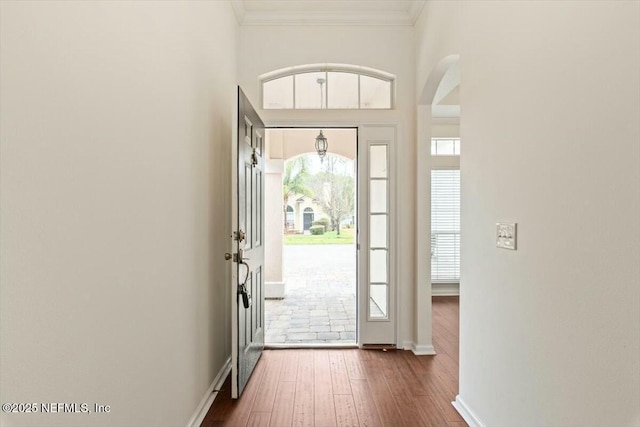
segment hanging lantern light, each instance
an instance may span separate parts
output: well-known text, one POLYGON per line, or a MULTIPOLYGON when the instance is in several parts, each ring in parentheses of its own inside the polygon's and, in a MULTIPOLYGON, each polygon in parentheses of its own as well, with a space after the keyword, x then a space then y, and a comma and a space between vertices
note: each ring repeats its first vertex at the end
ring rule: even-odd
POLYGON ((323 134, 323 132, 321 129, 319 134, 316 138, 315 146, 317 153, 320 158, 322 164, 328 148, 328 144, 327 139, 323 134))

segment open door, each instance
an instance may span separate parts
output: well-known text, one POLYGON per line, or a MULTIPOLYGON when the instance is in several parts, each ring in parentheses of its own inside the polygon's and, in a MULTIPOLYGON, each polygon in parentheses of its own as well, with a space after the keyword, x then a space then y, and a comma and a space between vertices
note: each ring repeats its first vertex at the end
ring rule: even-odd
POLYGON ((234 149, 234 187, 237 194, 237 200, 234 207, 234 252, 233 257, 235 273, 233 277, 232 326, 232 398, 238 398, 244 389, 261 355, 264 345, 264 202, 263 152, 264 148, 264 124, 242 91, 238 86, 237 142, 234 149))

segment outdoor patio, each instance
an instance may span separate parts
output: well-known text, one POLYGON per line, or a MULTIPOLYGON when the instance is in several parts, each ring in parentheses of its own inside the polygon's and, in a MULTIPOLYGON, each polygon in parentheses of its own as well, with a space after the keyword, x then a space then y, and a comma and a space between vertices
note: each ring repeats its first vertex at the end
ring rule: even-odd
POLYGON ((327 343, 354 344, 356 340, 356 253, 354 244, 342 244, 338 245, 284 245, 284 279, 286 284, 284 300, 265 300, 265 324, 266 328, 265 343, 270 344, 304 344, 327 343))

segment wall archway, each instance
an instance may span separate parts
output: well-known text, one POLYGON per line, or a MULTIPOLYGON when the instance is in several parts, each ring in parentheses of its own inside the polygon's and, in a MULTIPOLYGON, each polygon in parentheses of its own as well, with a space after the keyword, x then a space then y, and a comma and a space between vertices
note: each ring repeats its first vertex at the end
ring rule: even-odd
MULTIPOLYGON (((416 263, 415 316, 415 343, 414 354, 436 354, 436 350, 433 345, 432 322, 431 252, 431 158, 430 154, 432 131, 435 121, 434 106, 444 98, 441 90, 443 82, 451 88, 460 84, 459 64, 460 54, 451 54, 442 58, 431 71, 420 93, 417 107, 416 172, 416 222, 415 227, 417 236, 416 247, 416 263), (457 70, 457 83, 455 75, 451 75, 453 70, 457 70)), ((460 110, 458 105, 458 121, 460 110)))
POLYGON ((421 92, 418 104, 421 105, 432 105, 437 91, 445 76, 450 69, 458 66, 460 58, 460 54, 453 54, 445 57, 438 62, 429 75, 421 92))

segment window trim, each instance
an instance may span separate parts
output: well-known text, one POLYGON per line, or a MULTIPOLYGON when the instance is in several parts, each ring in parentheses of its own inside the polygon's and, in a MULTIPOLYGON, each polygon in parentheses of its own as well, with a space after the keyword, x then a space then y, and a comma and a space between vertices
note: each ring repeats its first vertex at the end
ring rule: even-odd
POLYGON ((265 111, 264 104, 264 84, 284 77, 293 76, 293 108, 272 109, 275 110, 391 110, 395 109, 396 87, 395 81, 397 77, 390 73, 368 67, 355 65, 331 63, 322 63, 318 64, 310 64, 294 66, 272 71, 259 76, 259 100, 261 108, 265 111), (326 108, 296 108, 295 101, 295 75, 302 74, 311 73, 314 72, 321 72, 325 73, 325 80, 329 85, 328 72, 338 72, 354 74, 358 75, 358 108, 329 108, 328 89, 325 88, 327 95, 325 99, 326 108), (361 108, 361 86, 360 77, 361 75, 385 81, 390 83, 390 106, 387 108, 361 108))

